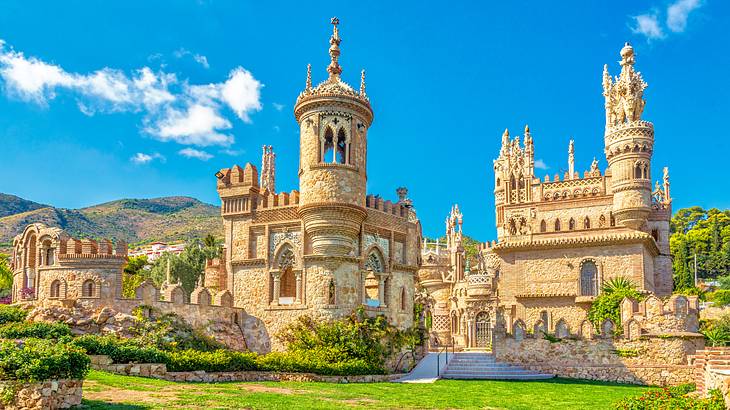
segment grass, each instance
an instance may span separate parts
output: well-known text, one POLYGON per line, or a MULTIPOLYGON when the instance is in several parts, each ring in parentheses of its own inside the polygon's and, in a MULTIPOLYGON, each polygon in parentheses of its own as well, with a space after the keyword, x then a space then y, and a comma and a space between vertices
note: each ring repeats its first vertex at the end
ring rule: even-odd
POLYGON ((395 383, 343 384, 284 382, 179 383, 91 371, 84 386, 84 404, 86 409, 144 409, 197 408, 221 409, 232 408, 270 409, 296 409, 390 408, 435 409, 472 408, 509 409, 612 409, 614 403, 623 397, 640 395, 648 387, 566 379, 525 382, 440 380, 433 384, 399 384, 395 383))

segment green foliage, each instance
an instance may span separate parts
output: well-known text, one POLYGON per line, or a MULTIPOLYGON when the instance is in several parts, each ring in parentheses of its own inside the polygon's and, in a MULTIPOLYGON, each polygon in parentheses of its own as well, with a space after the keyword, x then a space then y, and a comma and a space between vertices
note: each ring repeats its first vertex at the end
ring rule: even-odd
POLYGON ((35 323, 27 322, 12 322, 0 326, 0 339, 23 339, 27 338, 50 339, 58 339, 64 336, 70 336, 70 331, 68 325, 61 323, 51 323, 39 322, 35 323))
POLYGON ((639 350, 637 349, 632 349, 629 348, 625 349, 615 349, 614 352, 620 357, 627 358, 638 357, 639 355, 639 350))
POLYGON ((11 341, 0 341, 0 380, 13 380, 21 382, 35 382, 53 379, 83 379, 89 370, 90 361, 84 350, 76 346, 44 340, 34 339, 27 339, 21 344, 11 341))
POLYGON ((552 335, 542 330, 543 338, 551 343, 556 343, 561 341, 562 339, 552 335))
POLYGON ((256 353, 244 352, 239 352, 227 350, 218 350, 210 352, 203 352, 191 349, 166 353, 165 362, 169 371, 191 371, 202 370, 208 372, 228 372, 239 371, 258 370, 256 361, 257 357, 256 353))
POLYGON ((723 306, 730 305, 730 290, 724 289, 719 289, 715 291, 707 294, 707 300, 713 302, 714 306, 722 307, 723 306))
POLYGON ((730 275, 730 210, 721 211, 715 208, 707 210, 697 207, 681 209, 676 212, 671 221, 670 249, 674 257, 673 266, 675 278, 675 289, 681 289, 692 287, 694 283, 694 256, 697 255, 697 269, 699 278, 710 279, 730 275))
POLYGON ((648 410, 681 409, 716 410, 721 410, 725 409, 724 400, 721 393, 716 390, 710 391, 710 398, 700 398, 688 395, 689 391, 694 390, 694 385, 684 385, 671 388, 666 388, 648 391, 639 396, 625 398, 616 403, 615 408, 623 410, 648 410))
POLYGON ((177 314, 169 313, 162 314, 159 310, 144 306, 139 306, 132 311, 137 320, 134 326, 130 329, 142 346, 153 346, 164 350, 191 349, 202 351, 211 351, 223 348, 224 346, 199 330, 195 329, 177 314), (143 311, 151 312, 150 317, 144 317, 143 311))
POLYGON ((0 325, 8 323, 23 322, 27 316, 27 312, 19 307, 15 306, 0 305, 0 325))
POLYGON ((11 291, 12 287, 13 276, 9 266, 9 255, 0 252, 0 297, 4 297, 8 295, 11 291))
POLYGON ((373 367, 382 370, 385 360, 389 355, 407 345, 411 346, 421 340, 415 335, 417 331, 401 331, 388 323, 384 316, 368 317, 361 307, 344 320, 324 322, 316 321, 310 317, 303 316, 285 328, 278 336, 286 344, 288 352, 299 352, 309 354, 316 358, 325 358, 332 362, 346 362, 356 360, 361 360, 373 367))
POLYGON ((207 258, 219 251, 207 248, 200 239, 194 239, 187 243, 184 251, 177 255, 167 252, 156 259, 154 264, 150 270, 150 277, 158 287, 165 281, 168 267, 169 265, 172 282, 179 281, 188 296, 194 289, 196 284, 203 274, 205 267, 207 258))
POLYGON ((122 295, 126 298, 134 298, 136 289, 141 283, 150 278, 150 272, 144 268, 148 265, 148 260, 146 255, 142 255, 129 258, 128 262, 123 271, 123 277, 122 281, 123 285, 122 295))
POLYGON ((588 318, 594 325, 596 329, 600 329, 601 323, 607 319, 611 319, 616 325, 616 332, 620 331, 621 327, 620 306, 623 299, 627 297, 639 300, 643 298, 636 289, 636 285, 626 278, 615 278, 606 282, 602 287, 602 293, 594 300, 588 313, 588 318))
POLYGON ((713 346, 730 346, 730 315, 725 315, 716 320, 705 320, 701 322, 700 332, 704 335, 707 342, 713 346))

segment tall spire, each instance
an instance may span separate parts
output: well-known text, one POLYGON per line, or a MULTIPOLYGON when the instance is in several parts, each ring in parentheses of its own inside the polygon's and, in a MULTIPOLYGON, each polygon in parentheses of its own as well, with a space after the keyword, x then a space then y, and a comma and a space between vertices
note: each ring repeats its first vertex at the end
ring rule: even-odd
POLYGON ((569 145, 568 156, 569 178, 569 179, 573 179, 575 175, 575 167, 574 146, 574 140, 570 139, 569 145))
POLYGON ((311 68, 311 64, 308 64, 307 67, 307 72, 306 81, 305 90, 311 90, 312 86, 311 68))
POLYGON ((331 19, 331 23, 333 26, 333 33, 330 39, 330 44, 329 53, 331 58, 331 62, 326 70, 330 73, 330 78, 335 77, 339 77, 342 72, 342 69, 339 64, 338 60, 340 53, 339 47, 341 40, 339 36, 338 28, 339 20, 336 16, 331 19))
POLYGON ((262 150, 262 170, 260 178, 260 184, 261 190, 268 190, 269 193, 275 194, 275 159, 276 155, 273 151, 273 148, 270 144, 269 146, 263 145, 262 150))
POLYGON ((365 70, 363 69, 361 73, 360 96, 366 96, 366 89, 365 74, 365 70))

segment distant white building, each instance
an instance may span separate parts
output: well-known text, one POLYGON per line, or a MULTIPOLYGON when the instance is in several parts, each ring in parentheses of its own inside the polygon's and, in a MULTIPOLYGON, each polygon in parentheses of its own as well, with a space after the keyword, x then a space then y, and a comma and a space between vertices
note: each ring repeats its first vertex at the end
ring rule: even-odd
POLYGON ((146 255, 148 260, 150 262, 160 257, 163 253, 168 252, 176 255, 182 253, 185 248, 185 243, 169 244, 161 242, 153 242, 152 244, 137 248, 129 252, 129 257, 136 257, 146 255))

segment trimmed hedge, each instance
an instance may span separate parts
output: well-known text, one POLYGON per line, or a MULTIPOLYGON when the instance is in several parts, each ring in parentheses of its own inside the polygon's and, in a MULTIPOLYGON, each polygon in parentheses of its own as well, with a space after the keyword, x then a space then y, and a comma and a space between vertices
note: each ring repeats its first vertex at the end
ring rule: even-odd
POLYGON ((27 316, 27 312, 19 307, 15 306, 0 305, 0 325, 8 323, 23 322, 27 316))
POLYGON ((11 341, 0 341, 0 380, 12 380, 24 383, 30 383, 53 379, 83 379, 89 371, 90 361, 84 350, 76 346, 39 339, 27 339, 21 344, 11 341))
POLYGON ((153 347, 143 346, 133 339, 122 339, 112 336, 84 335, 71 340, 70 344, 83 348, 88 354, 109 356, 114 363, 164 363, 169 371, 188 371, 225 372, 258 370, 265 371, 292 372, 305 372, 326 375, 347 375, 384 374, 384 369, 368 363, 361 359, 332 361, 332 356, 323 351, 301 352, 274 352, 259 356, 254 353, 225 350, 206 352, 189 349, 176 351, 166 351, 153 347))
POLYGON ((9 339, 23 339, 27 338, 50 339, 57 339, 64 336, 69 336, 71 333, 68 325, 61 323, 49 323, 39 322, 35 323, 25 322, 10 323, 0 326, 0 338, 9 339))

